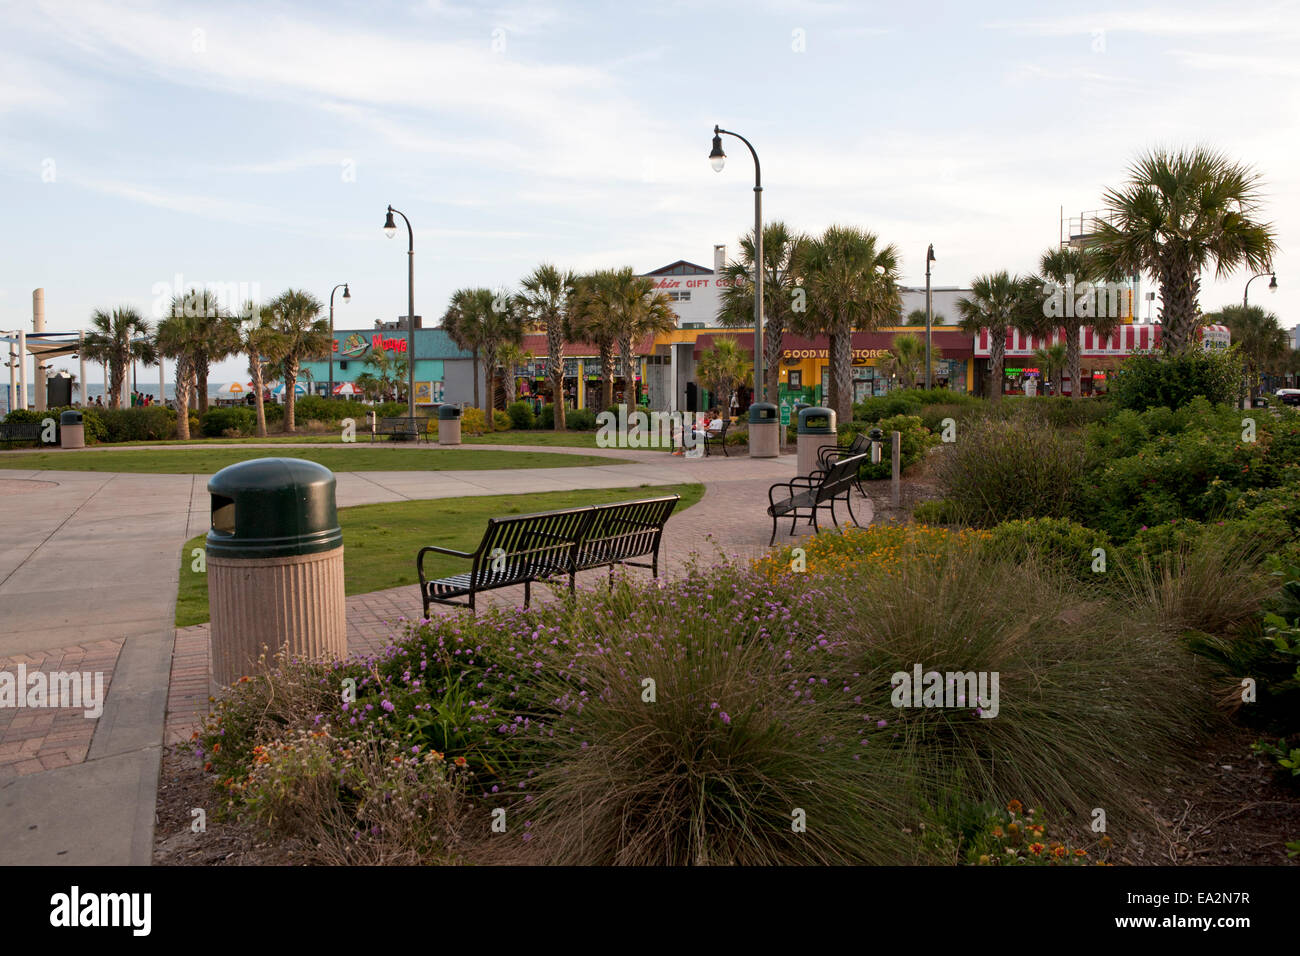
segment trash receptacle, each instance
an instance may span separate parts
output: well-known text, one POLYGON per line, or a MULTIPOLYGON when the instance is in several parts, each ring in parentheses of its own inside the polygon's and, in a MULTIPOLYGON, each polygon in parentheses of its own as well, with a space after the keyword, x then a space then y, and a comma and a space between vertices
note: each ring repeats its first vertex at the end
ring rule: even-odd
POLYGON ((59 431, 60 448, 85 448, 83 413, 78 410, 68 410, 61 413, 59 431))
POLYGON ((780 450, 780 431, 781 427, 778 407, 774 403, 758 402, 750 405, 748 430, 749 456, 753 458, 763 458, 778 457, 780 450))
POLYGON ((253 672, 264 647, 269 658, 281 650, 307 658, 344 658, 347 652, 342 534, 337 520, 335 475, 318 463, 292 458, 262 458, 233 464, 216 473, 207 485, 211 498, 211 526, 206 539, 212 675, 220 685, 228 685, 253 672))
POLYGON ((444 404, 438 407, 438 415, 439 445, 461 445, 461 409, 453 404, 444 404))
POLYGON ((801 408, 798 413, 797 430, 797 475, 807 476, 819 468, 818 453, 824 447, 837 445, 836 413, 830 409, 816 406, 801 408))

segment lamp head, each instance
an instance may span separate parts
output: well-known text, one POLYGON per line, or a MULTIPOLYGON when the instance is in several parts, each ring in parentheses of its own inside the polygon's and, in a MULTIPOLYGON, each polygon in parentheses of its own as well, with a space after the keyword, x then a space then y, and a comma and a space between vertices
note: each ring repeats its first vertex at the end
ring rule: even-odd
POLYGON ((1275 293, 1278 288, 1278 284, 1275 273, 1271 276, 1271 280, 1268 287, 1270 292, 1275 293))
POLYGON ((389 205, 387 211, 386 220, 383 227, 385 234, 388 238, 394 238, 396 231, 396 225, 394 219, 393 208, 389 205))
POLYGON ((344 283, 344 291, 342 299, 345 303, 349 302, 351 297, 349 289, 348 284, 344 283))
POLYGON ((712 143, 712 149, 709 157, 713 170, 719 172, 724 168, 726 157, 722 147, 719 127, 715 125, 715 133, 712 143))
POLYGON ((928 248, 927 255, 927 262, 937 261, 934 252, 933 244, 930 244, 928 248))

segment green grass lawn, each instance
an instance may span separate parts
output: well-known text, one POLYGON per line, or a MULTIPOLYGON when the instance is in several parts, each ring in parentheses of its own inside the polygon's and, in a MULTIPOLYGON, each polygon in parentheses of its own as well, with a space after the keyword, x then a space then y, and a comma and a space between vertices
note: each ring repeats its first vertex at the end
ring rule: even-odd
MULTIPOLYGON (((345 592, 352 595, 417 583, 415 554, 424 545, 436 545, 470 552, 477 547, 489 518, 673 494, 682 496, 675 513, 698 502, 705 491, 701 483, 617 488, 397 502, 342 508, 338 512, 345 548, 345 592)), ((194 572, 193 548, 203 549, 205 536, 199 535, 186 542, 182 549, 175 625, 186 626, 206 622, 209 614, 206 573, 194 572)), ((426 562, 426 574, 437 577, 469 570, 469 561, 433 554, 426 562)))
MULTIPOLYGON (((597 448, 596 432, 537 430, 517 431, 491 432, 481 436, 463 436, 463 443, 475 445, 519 445, 547 447, 597 448)), ((198 437, 188 440, 133 441, 94 446, 115 448, 134 447, 164 447, 170 445, 197 445, 208 446, 262 444, 337 444, 341 441, 337 431, 327 434, 309 434, 287 435, 277 433, 264 438, 208 438, 198 437)), ((357 433, 357 444, 371 444, 369 433, 359 429, 357 433)), ((390 439, 380 439, 372 444, 381 445, 391 443, 390 439)), ((436 431, 429 434, 429 441, 436 445, 436 431)))
MULTIPOLYGON (((607 457, 550 452, 482 451, 432 446, 415 449, 362 444, 342 446, 334 439, 335 447, 286 449, 283 456, 307 459, 339 472, 480 470, 564 467, 621 464, 625 460, 607 457)), ((37 452, 0 455, 0 468, 164 474, 210 474, 237 462, 276 455, 268 449, 226 447, 185 449, 143 448, 65 452, 37 452)))

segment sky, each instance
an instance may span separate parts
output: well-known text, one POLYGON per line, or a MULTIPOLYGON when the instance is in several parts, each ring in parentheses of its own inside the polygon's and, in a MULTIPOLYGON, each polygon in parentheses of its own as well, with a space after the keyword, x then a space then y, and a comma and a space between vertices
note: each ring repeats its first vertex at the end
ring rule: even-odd
MULTIPOLYGON (((900 248, 904 283, 923 285, 926 244, 935 245, 934 284, 966 286, 977 273, 1028 270, 1060 236, 1060 219, 1096 209, 1140 153, 1206 144, 1258 169, 1279 245, 1277 294, 1256 281, 1250 295, 1290 328, 1300 322, 1300 167, 1295 119, 1300 115, 1300 3, 881 3, 720 0, 591 3, 347 2, 0 2, 0 329, 31 328, 31 291, 44 287, 49 331, 86 328, 92 311, 130 304, 151 319, 177 284, 221 283, 266 300, 292 287, 326 300, 336 283, 350 282, 351 304, 336 304, 336 326, 368 328, 407 312, 406 235, 386 239, 381 226, 389 202, 407 215, 414 229, 416 313, 432 326, 460 286, 512 287, 542 261, 577 270, 630 265, 640 273, 683 258, 709 266, 715 242, 732 252, 753 221, 753 164, 740 141, 725 138, 729 162, 716 174, 707 160, 714 123, 747 136, 762 160, 764 216, 812 232, 837 222, 866 228, 900 248)), ((1248 275, 1204 276, 1203 311, 1240 301, 1248 275)), ((213 383, 247 377, 240 362, 214 368, 213 383)))

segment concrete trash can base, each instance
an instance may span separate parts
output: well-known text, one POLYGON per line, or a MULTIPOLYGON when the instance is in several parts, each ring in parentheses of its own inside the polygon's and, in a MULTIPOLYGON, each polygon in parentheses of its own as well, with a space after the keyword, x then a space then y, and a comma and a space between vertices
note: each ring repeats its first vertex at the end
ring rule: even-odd
POLYGON ((777 406, 771 403, 753 403, 749 410, 748 438, 749 444, 749 457, 754 458, 773 458, 779 456, 781 423, 777 406))
POLYGON ((59 438, 60 447, 64 449, 77 449, 85 447, 83 413, 72 409, 60 413, 59 438))
POLYGON ((223 687, 255 672, 264 648, 270 660, 278 651, 305 658, 344 658, 347 653, 343 550, 335 499, 336 479, 329 470, 313 462, 289 458, 261 458, 234 464, 216 473, 207 485, 211 498, 211 528, 206 538, 212 677, 223 687))
POLYGON ((818 457, 820 450, 825 447, 834 447, 838 445, 838 438, 836 426, 836 413, 831 409, 820 407, 804 407, 799 410, 797 432, 797 475, 807 476, 820 468, 818 457))

